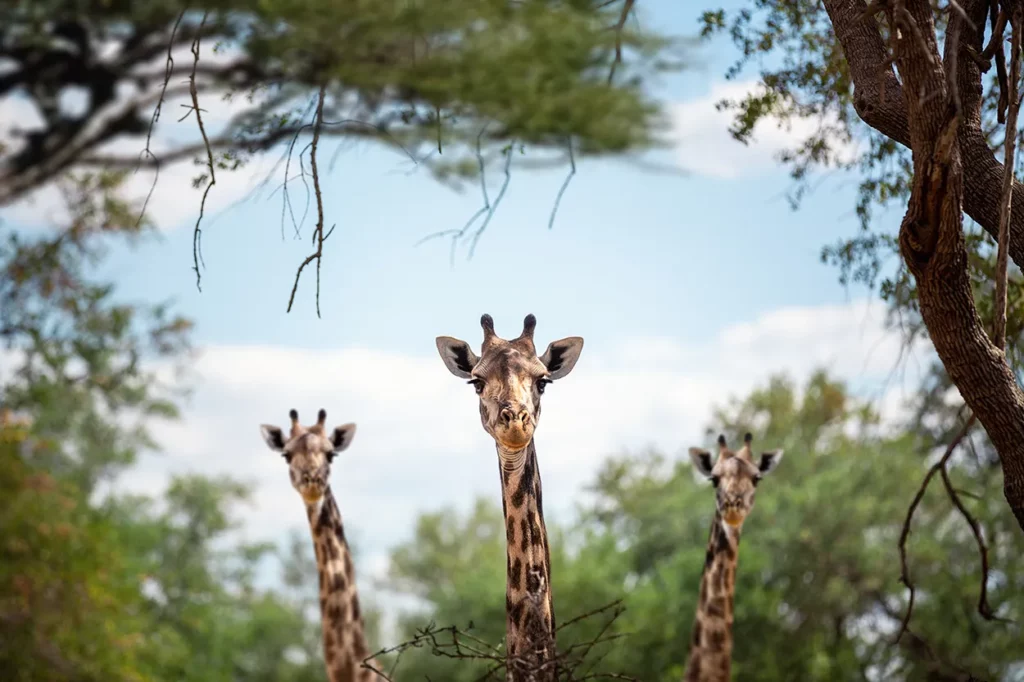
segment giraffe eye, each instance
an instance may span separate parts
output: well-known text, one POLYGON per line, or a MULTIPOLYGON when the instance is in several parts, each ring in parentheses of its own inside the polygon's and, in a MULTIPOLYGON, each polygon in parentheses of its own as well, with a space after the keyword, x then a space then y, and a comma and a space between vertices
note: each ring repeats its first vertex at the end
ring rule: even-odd
POLYGON ((476 394, 478 395, 482 394, 484 388, 484 384, 483 380, 478 379, 474 379, 466 382, 474 386, 476 394))
POLYGON ((715 475, 714 475, 710 477, 711 484, 716 488, 719 486, 720 478, 719 476, 715 475))
POLYGON ((282 456, 286 462, 290 464, 292 459, 293 455, 291 452, 285 451, 286 452, 282 452, 282 456))
POLYGON ((539 394, 543 394, 546 386, 552 382, 546 379, 539 379, 536 383, 537 389, 539 394))

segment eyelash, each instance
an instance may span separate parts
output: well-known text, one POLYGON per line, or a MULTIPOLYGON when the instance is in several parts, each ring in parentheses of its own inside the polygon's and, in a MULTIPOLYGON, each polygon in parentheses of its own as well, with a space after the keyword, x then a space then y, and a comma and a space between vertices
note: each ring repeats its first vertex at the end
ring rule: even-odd
MULTIPOLYGON (((475 390, 478 395, 482 394, 484 387, 484 381, 477 379, 466 382, 469 384, 474 386, 475 390)), ((549 380, 541 379, 536 382, 537 390, 542 395, 547 384, 553 383, 549 380)))

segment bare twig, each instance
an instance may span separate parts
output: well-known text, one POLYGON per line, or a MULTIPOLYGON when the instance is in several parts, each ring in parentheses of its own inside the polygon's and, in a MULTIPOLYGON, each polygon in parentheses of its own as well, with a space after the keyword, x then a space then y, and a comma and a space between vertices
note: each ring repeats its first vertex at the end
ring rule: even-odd
POLYGON ((548 680, 552 675, 560 682, 577 682, 602 679, 637 682, 634 678, 620 672, 592 672, 594 662, 587 658, 596 645, 614 641, 624 635, 607 633, 624 609, 619 599, 610 604, 594 609, 569 620, 558 627, 558 631, 592 618, 606 616, 596 635, 556 653, 554 657, 536 662, 527 659, 528 651, 510 657, 501 645, 492 645, 471 634, 472 622, 464 629, 454 626, 438 627, 432 622, 415 632, 412 638, 397 645, 382 649, 363 660, 363 667, 371 670, 384 681, 390 682, 403 655, 411 649, 425 649, 435 656, 466 661, 477 661, 486 664, 477 682, 490 679, 499 682, 506 679, 499 671, 514 666, 528 677, 540 674, 548 680), (381 662, 387 655, 395 655, 386 673, 381 662), (586 665, 589 669, 581 670, 586 665))
POLYGON ((301 263, 297 271, 287 307, 287 312, 291 311, 301 275, 305 267, 315 260, 316 264, 316 307, 317 317, 320 318, 320 271, 324 242, 334 230, 333 225, 330 231, 324 234, 324 212, 317 165, 317 149, 322 123, 326 84, 320 86, 317 106, 313 128, 313 136, 310 155, 311 161, 311 171, 318 214, 318 221, 312 236, 317 249, 301 263))
POLYGON ((474 234, 469 249, 468 258, 472 258, 479 239, 483 234, 494 215, 497 208, 504 196, 509 185, 511 177, 510 171, 511 161, 513 156, 515 141, 513 140, 509 144, 507 149, 504 170, 505 178, 501 186, 493 204, 488 207, 488 211, 486 217, 474 234))
POLYGON ((510 166, 515 144, 514 140, 510 142, 505 150, 506 155, 504 169, 505 179, 493 203, 490 199, 487 187, 486 176, 486 164, 482 148, 482 139, 488 127, 486 123, 478 134, 476 142, 476 155, 478 166, 483 204, 460 229, 454 229, 444 230, 427 235, 416 242, 414 246, 418 246, 428 241, 443 237, 451 237, 450 263, 454 267, 455 252, 459 242, 468 234, 470 229, 482 216, 486 216, 480 226, 473 232, 468 257, 472 258, 476 246, 493 216, 506 191, 511 179, 510 166))
POLYGON ((1003 42, 1003 34, 1006 22, 1010 19, 1004 12, 998 9, 998 0, 992 0, 991 11, 993 26, 993 35, 989 46, 993 46, 997 70, 997 78, 1000 93, 997 105, 997 121, 1000 125, 1005 123, 1005 114, 1008 103, 1007 94, 1009 90, 1003 42))
POLYGON ((901 565, 900 581, 907 587, 909 592, 907 609, 893 643, 899 643, 903 635, 907 631, 914 607, 916 589, 911 579, 906 550, 906 543, 909 537, 912 519, 934 475, 945 468, 946 463, 956 448, 967 435, 970 429, 974 425, 976 418, 972 413, 948 445, 941 459, 929 469, 908 509, 899 540, 899 549, 901 565))
POLYGON ((981 560, 981 575, 978 608, 979 614, 987 620, 997 620, 987 600, 987 586, 989 571, 988 551, 979 524, 966 508, 961 499, 958 491, 953 487, 946 467, 942 466, 940 471, 944 485, 952 502, 963 516, 970 526, 978 547, 981 560))
POLYGON ((194 228, 193 241, 193 255, 197 289, 201 290, 201 280, 200 265, 206 266, 202 263, 201 246, 201 224, 205 211, 205 205, 210 190, 216 183, 215 170, 213 152, 206 132, 198 99, 198 94, 196 86, 196 69, 199 62, 202 31, 208 16, 208 11, 203 16, 200 26, 193 41, 191 49, 194 59, 192 72, 189 78, 191 99, 207 155, 207 162, 209 173, 209 181, 202 196, 199 215, 194 228))
POLYGON ((145 147, 140 154, 140 163, 136 168, 136 173, 141 166, 141 158, 152 158, 156 164, 154 178, 140 212, 136 225, 137 229, 144 218, 146 210, 156 188, 159 176, 159 158, 152 152, 151 147, 152 134, 160 116, 174 67, 173 49, 178 29, 186 11, 183 9, 177 18, 172 28, 167 47, 167 54, 165 62, 165 68, 160 95, 153 112, 147 132, 145 147))
POLYGON ((557 195, 549 220, 548 229, 552 229, 559 206, 563 196, 576 172, 576 165, 572 139, 571 136, 567 141, 567 148, 569 153, 570 169, 557 195))
POLYGON ((615 55, 608 76, 608 83, 611 84, 618 66, 622 61, 622 32, 629 15, 633 8, 636 0, 624 0, 623 6, 618 20, 614 27, 616 35, 615 44, 615 55))
POLYGON ((1019 4, 1015 3, 1011 22, 1011 52, 1010 73, 1005 94, 1009 104, 1004 145, 1004 162, 999 230, 998 235, 995 290, 994 294, 993 343, 1002 350, 1006 347, 1007 284, 1008 248, 1012 201, 1012 188, 1014 177, 1017 121, 1021 102, 1018 94, 1020 75, 1021 26, 1023 17, 1019 4))

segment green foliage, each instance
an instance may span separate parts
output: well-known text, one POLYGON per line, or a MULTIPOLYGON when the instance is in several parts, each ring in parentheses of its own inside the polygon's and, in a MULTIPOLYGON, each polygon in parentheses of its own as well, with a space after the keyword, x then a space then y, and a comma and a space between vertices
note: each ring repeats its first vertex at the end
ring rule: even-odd
POLYGON ((92 513, 80 489, 31 466, 28 460, 46 445, 30 437, 27 429, 17 425, 0 426, 0 592, 0 677, 11 682, 60 682, 79 680, 142 680, 140 661, 143 651, 144 631, 140 600, 115 527, 92 513))
POLYGON ((0 241, 0 337, 7 351, 0 390, 0 403, 31 418, 35 436, 50 441, 45 453, 50 471, 72 473, 85 492, 134 461, 138 447, 154 445, 139 426, 142 419, 175 416, 172 391, 146 362, 168 360, 172 368, 186 356, 191 323, 170 313, 168 306, 115 301, 111 284, 94 282, 93 268, 104 257, 103 240, 123 236, 135 239, 147 229, 138 223, 137 214, 116 197, 122 178, 120 174, 78 175, 62 184, 68 206, 74 218, 71 225, 55 234, 24 236, 10 230, 0 241))
MULTIPOLYGON (((930 680, 930 661, 914 650, 891 645, 907 597, 899 581, 898 539, 906 511, 924 474, 931 440, 913 433, 887 434, 869 408, 852 399, 843 385, 820 373, 799 389, 781 377, 718 412, 708 442, 719 429, 734 441, 756 425, 755 447, 786 449, 782 465, 761 486, 741 542, 736 603, 734 678, 738 680, 863 680, 866 669, 885 670, 884 680, 930 680)), ((601 670, 626 674, 647 682, 678 680, 682 676, 714 503, 710 487, 695 481, 690 464, 650 453, 612 457, 601 470, 573 527, 548 529, 553 533, 553 583, 558 621, 563 622, 624 596, 626 609, 613 628, 625 637, 594 648, 601 670)), ((984 679, 1000 679, 1020 657, 1021 625, 985 622, 976 613, 980 568, 973 537, 938 483, 932 486, 917 512, 907 552, 919 596, 910 628, 944 657, 984 679)), ((395 551, 391 580, 427 600, 426 612, 408 617, 403 627, 410 638, 427 620, 463 628, 472 620, 472 634, 497 645, 503 637, 503 556, 500 507, 481 500, 465 519, 448 510, 422 517, 412 541, 395 551)), ((999 615, 1019 622, 1024 613, 1024 577, 1014 567, 1024 542, 1001 498, 999 470, 961 455, 951 475, 955 486, 980 497, 964 500, 984 526, 993 564, 990 598, 999 615)), ((401 679, 472 680, 481 672, 469 664, 414 650, 401 659, 401 679)), ((593 638, 603 622, 587 619, 560 633, 560 649, 593 638)))
MULTIPOLYGON (((162 376, 188 358, 190 324, 164 307, 120 300, 110 284, 96 281, 94 266, 102 261, 104 239, 140 236, 145 229, 115 196, 121 178, 115 175, 90 175, 67 186, 74 220, 58 234, 28 238, 9 233, 0 250, 0 334, 5 346, 0 381, 0 679, 12 682, 224 682, 320 682, 324 676, 313 551, 307 536, 283 554, 285 589, 271 590, 257 586, 257 570, 279 554, 272 546, 239 542, 231 533, 237 526, 237 506, 248 499, 249 489, 233 479, 186 476, 172 479, 165 493, 155 497, 109 493, 118 476, 131 470, 141 449, 153 445, 147 429, 155 419, 175 416, 176 390, 162 376)), ((371 629, 378 616, 367 609, 371 629)))
MULTIPOLYGON (((217 166, 231 167, 277 143, 311 132, 309 103, 323 84, 327 91, 324 133, 374 139, 412 153, 440 175, 476 172, 476 147, 500 151, 513 143, 562 152, 573 139, 576 153, 623 153, 652 145, 660 125, 659 111, 646 86, 655 74, 679 67, 672 40, 620 20, 627 6, 617 0, 384 0, 339 2, 335 0, 208 0, 199 4, 175 0, 141 3, 68 0, 46 0, 30 3, 6 3, 0 10, 0 55, 13 58, 14 71, 0 96, 11 97, 17 85, 33 85, 28 97, 37 98, 48 127, 43 135, 61 138, 60 117, 42 94, 53 97, 70 85, 85 84, 94 100, 112 97, 112 83, 138 84, 146 93, 121 121, 103 124, 105 136, 145 134, 156 102, 150 94, 163 87, 163 68, 152 68, 172 44, 182 50, 197 47, 199 103, 209 97, 266 98, 242 111, 223 134, 217 133, 217 166), (68 41, 78 44, 84 37, 124 47, 117 60, 85 74, 55 68, 46 83, 33 83, 33 63, 53 61, 65 65, 68 41), (226 53, 235 63, 222 69, 226 53)), ((48 158, 39 144, 37 148, 12 150, 11 165, 20 177, 48 158)), ((169 91, 179 97, 188 93, 177 81, 191 71, 192 55, 177 70, 169 91)), ((74 123, 81 124, 97 113, 91 108, 74 123)))

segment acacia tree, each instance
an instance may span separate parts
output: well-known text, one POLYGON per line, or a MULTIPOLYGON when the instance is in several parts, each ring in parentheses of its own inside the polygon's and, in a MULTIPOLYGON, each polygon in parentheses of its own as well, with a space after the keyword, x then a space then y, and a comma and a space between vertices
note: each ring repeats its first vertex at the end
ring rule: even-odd
MULTIPOLYGON (((857 208, 864 232, 823 252, 823 258, 841 266, 843 279, 877 283, 887 250, 900 252, 901 271, 881 281, 882 293, 898 312, 911 312, 931 339, 946 373, 992 441, 1003 468, 1005 498, 1024 529, 1024 396, 1003 347, 1006 291, 994 304, 980 303, 980 297, 1005 282, 1005 268, 991 267, 992 249, 983 238, 964 234, 964 212, 996 241, 1004 214, 1004 253, 1018 266, 1024 265, 1024 188, 1011 177, 1013 153, 1007 173, 993 152, 1008 125, 1008 152, 1019 135, 1016 125, 1019 36, 1006 54, 1005 40, 1021 31, 1020 4, 1013 0, 969 0, 939 4, 923 0, 786 0, 782 2, 753 1, 734 14, 712 9, 702 16, 705 36, 727 31, 743 53, 729 73, 733 77, 751 62, 762 63, 761 91, 729 104, 737 114, 732 132, 739 140, 749 138, 758 122, 765 118, 816 117, 823 123, 817 132, 783 155, 797 183, 793 197, 799 203, 814 167, 837 166, 863 173, 857 208), (905 200, 907 209, 896 236, 874 225, 874 208, 905 200), (847 152, 852 141, 867 149, 851 160, 847 152), (995 77, 982 82, 994 62, 995 77)), ((1011 307, 1011 342, 1020 339, 1019 311, 1011 307)), ((1011 299, 1019 296, 1019 282, 1014 282, 1011 299)))
MULTIPOLYGON (((481 173, 486 162, 530 147, 545 161, 561 161, 574 170, 577 155, 624 153, 653 143, 658 110, 644 89, 645 77, 669 65, 666 41, 627 24, 634 0, 382 0, 378 2, 270 0, 256 4, 242 0, 164 0, 142 3, 102 0, 37 0, 0 5, 0 102, 12 111, 36 114, 42 124, 27 128, 21 120, 0 121, 0 209, 74 171, 150 169, 181 160, 198 160, 204 167, 195 184, 205 188, 195 228, 194 266, 199 284, 201 219, 207 192, 216 191, 216 176, 280 145, 294 168, 309 169, 319 199, 316 153, 321 136, 368 139, 402 152, 446 181, 481 173), (153 127, 169 102, 183 102, 192 140, 153 144, 153 127), (238 110, 219 131, 204 119, 204 106, 221 97, 232 97, 238 110), (68 107, 70 91, 77 90, 81 107, 68 107)), ((319 200, 313 260, 319 261, 328 231, 319 200)), ((455 237, 474 236, 483 227, 466 225, 455 237)))

